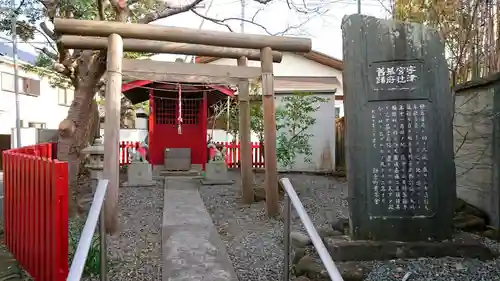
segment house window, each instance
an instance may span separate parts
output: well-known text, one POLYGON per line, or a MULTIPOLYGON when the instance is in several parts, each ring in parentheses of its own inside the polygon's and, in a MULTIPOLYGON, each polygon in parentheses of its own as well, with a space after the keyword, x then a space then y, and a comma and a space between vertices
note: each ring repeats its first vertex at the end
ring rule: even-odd
POLYGON ((25 77, 20 77, 19 80, 20 85, 19 87, 20 93, 27 95, 36 96, 40 96, 40 80, 37 80, 25 77))
MULTIPOLYGON (((40 96, 40 82, 41 81, 25 77, 18 77, 19 94, 22 94, 34 96, 40 96)), ((2 90, 11 92, 15 92, 14 75, 12 74, 3 72, 1 76, 2 90)))
POLYGON ((46 123, 36 122, 28 122, 28 127, 33 128, 42 128, 42 129, 46 128, 46 123))
POLYGON ((335 118, 339 118, 340 116, 340 107, 335 107, 335 118))
POLYGON ((2 90, 5 91, 13 92, 15 91, 14 82, 14 75, 13 75, 9 73, 4 73, 4 71, 1 75, 2 90))
POLYGON ((58 104, 64 106, 70 106, 74 98, 74 91, 75 90, 71 89, 58 88, 58 104))

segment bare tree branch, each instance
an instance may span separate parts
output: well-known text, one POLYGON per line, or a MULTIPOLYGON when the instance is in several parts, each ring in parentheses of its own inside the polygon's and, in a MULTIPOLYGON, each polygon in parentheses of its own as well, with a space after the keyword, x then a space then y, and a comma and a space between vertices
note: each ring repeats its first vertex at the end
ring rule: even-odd
POLYGON ((31 46, 34 48, 38 51, 41 52, 48 57, 56 61, 57 61, 58 57, 59 57, 58 54, 51 52, 47 47, 41 48, 35 46, 31 46))
POLYGON ((304 14, 319 13, 321 9, 321 7, 311 8, 309 8, 306 1, 304 0, 301 1, 301 6, 303 6, 304 7, 300 7, 291 0, 286 0, 287 5, 290 10, 294 10, 300 13, 304 14))
POLYGON ((141 20, 140 19, 140 23, 148 24, 159 19, 165 18, 191 10, 194 8, 204 0, 195 0, 189 4, 175 7, 169 6, 167 5, 164 9, 160 11, 156 11, 148 14, 141 20))
POLYGON ((230 26, 225 22, 230 19, 226 19, 222 20, 212 18, 202 14, 193 9, 190 11, 192 12, 196 15, 202 18, 203 19, 207 20, 216 24, 226 27, 230 32, 234 32, 230 26))
POLYGON ((253 15, 251 20, 236 17, 232 17, 221 19, 212 18, 202 14, 193 9, 192 8, 191 12, 204 19, 219 25, 224 26, 230 31, 233 32, 233 31, 228 22, 231 21, 237 21, 249 23, 258 27, 263 30, 267 34, 275 36, 282 35, 286 34, 293 30, 296 30, 301 28, 309 22, 313 18, 311 17, 297 25, 290 25, 286 27, 283 31, 272 33, 268 28, 263 25, 256 22, 255 19, 258 13, 262 12, 262 9, 257 10, 255 14, 253 15))

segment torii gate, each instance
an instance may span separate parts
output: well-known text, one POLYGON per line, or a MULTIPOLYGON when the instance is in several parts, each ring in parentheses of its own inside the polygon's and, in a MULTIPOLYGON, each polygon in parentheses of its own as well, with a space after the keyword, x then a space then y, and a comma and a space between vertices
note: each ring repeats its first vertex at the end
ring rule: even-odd
POLYGON ((275 216, 279 214, 277 162, 276 157, 276 129, 274 95, 273 61, 280 62, 283 55, 274 51, 299 52, 311 52, 312 44, 311 39, 276 36, 256 35, 211 31, 200 31, 195 29, 115 22, 82 20, 56 18, 54 22, 54 32, 62 37, 58 40, 65 48, 100 50, 108 48, 107 63, 107 80, 105 100, 106 117, 104 147, 106 152, 104 160, 104 178, 110 179, 105 203, 106 227, 108 231, 116 229, 119 177, 119 160, 120 98, 123 74, 150 80, 166 80, 182 82, 219 83, 238 84, 240 104, 240 139, 241 145, 242 195, 244 201, 249 203, 253 200, 250 134, 249 88, 248 79, 261 76, 263 99, 265 160, 266 196, 266 208, 268 216, 275 216), (198 65, 149 61, 123 60, 123 51, 187 54, 238 59, 238 66, 198 65), (261 68, 247 66, 246 59, 261 60, 261 68), (145 40, 156 40, 165 42, 149 41, 145 40), (198 44, 207 46, 189 45, 198 44))

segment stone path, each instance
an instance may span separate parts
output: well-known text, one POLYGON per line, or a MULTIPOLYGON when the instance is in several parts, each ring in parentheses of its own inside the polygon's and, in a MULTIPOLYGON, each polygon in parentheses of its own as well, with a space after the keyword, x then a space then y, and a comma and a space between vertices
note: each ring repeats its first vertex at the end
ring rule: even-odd
POLYGON ((165 181, 164 211, 163 215, 162 232, 163 239, 162 243, 163 259, 162 280, 167 281, 184 281, 193 280, 216 281, 238 281, 237 277, 226 250, 198 192, 199 180, 180 177, 167 177, 165 181))

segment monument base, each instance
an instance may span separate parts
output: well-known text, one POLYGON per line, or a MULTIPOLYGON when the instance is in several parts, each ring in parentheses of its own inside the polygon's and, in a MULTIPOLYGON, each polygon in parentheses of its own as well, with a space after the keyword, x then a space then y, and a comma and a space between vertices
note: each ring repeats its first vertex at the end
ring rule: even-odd
MULTIPOLYGON (((484 246, 478 238, 468 233, 457 233, 453 239, 439 242, 413 242, 352 240, 340 231, 330 230, 323 231, 318 228, 318 232, 343 278, 350 281, 363 281, 371 268, 366 266, 366 261, 386 261, 390 260, 403 268, 408 259, 454 257, 476 259, 483 261, 491 260, 497 258, 499 254, 484 246)), ((314 249, 311 241, 307 234, 300 232, 293 232, 290 236, 293 253, 291 262, 295 269, 295 276, 307 276, 313 280, 329 280, 326 270, 314 249)), ((404 276, 408 272, 404 270, 400 272, 393 272, 399 280, 405 280, 404 276)))
POLYGON ((143 162, 133 162, 129 164, 127 171, 128 181, 126 185, 129 186, 140 186, 149 185, 154 183, 151 164, 143 162))
POLYGON ((468 233, 457 233, 453 239, 438 242, 436 241, 405 242, 395 241, 382 241, 360 240, 352 241, 346 236, 332 237, 325 239, 326 246, 333 259, 337 261, 370 261, 381 260, 404 259, 410 259, 424 257, 431 257, 435 258, 444 257, 453 257, 470 258, 482 260, 490 260, 499 256, 499 253, 494 252, 485 246, 477 239, 468 233))
POLYGON ((205 178, 200 181, 204 185, 224 185, 233 184, 235 181, 228 179, 227 170, 227 166, 224 160, 218 161, 211 161, 206 164, 205 178))

